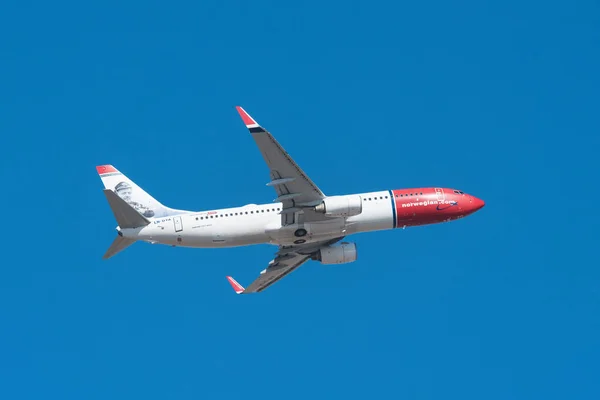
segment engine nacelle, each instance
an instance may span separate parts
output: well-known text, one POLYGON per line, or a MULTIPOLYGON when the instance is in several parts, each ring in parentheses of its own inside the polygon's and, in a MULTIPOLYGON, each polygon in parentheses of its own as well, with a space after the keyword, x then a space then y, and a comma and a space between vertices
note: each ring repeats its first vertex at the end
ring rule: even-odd
POLYGON ((356 261, 357 257, 357 249, 355 243, 342 242, 342 243, 329 246, 320 249, 315 255, 315 259, 319 261, 323 264, 339 264, 348 263, 356 261))
POLYGON ((345 217, 359 215, 362 211, 362 198, 358 195, 350 195, 346 196, 334 196, 325 198, 322 203, 315 207, 315 211, 330 216, 345 217))

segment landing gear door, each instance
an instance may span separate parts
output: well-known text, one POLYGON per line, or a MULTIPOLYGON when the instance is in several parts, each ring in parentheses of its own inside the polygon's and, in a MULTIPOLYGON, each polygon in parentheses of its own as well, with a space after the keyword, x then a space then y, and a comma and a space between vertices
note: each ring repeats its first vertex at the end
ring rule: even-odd
POLYGON ((172 218, 174 222, 175 232, 179 232, 183 230, 183 228, 181 216, 176 216, 172 218))
POLYGON ((445 200, 445 196, 444 192, 442 188, 435 188, 436 195, 437 197, 437 201, 441 202, 445 200))

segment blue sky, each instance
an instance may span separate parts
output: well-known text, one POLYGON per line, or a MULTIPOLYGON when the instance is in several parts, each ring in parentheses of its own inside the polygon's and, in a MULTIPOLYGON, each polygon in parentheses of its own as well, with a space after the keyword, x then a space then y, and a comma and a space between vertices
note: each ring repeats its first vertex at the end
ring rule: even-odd
POLYGON ((0 394, 6 399, 124 399, 273 398, 594 399, 600 398, 600 263, 598 257, 598 120, 600 9, 596 1, 418 2, 252 2, 34 2, 7 3, 0 16, 0 178, 3 183, 3 259, 0 269, 0 394), (274 254, 268 245, 224 250, 194 250, 137 244, 107 262, 100 258, 115 236, 115 225, 94 166, 111 163, 169 207, 198 210, 272 201, 267 168, 233 107, 238 104, 269 129, 327 195, 420 186, 456 187, 486 200, 487 206, 475 215, 450 224, 358 235, 359 261, 339 266, 306 265, 258 296, 235 296, 224 277, 230 273, 244 285, 252 281, 274 254))

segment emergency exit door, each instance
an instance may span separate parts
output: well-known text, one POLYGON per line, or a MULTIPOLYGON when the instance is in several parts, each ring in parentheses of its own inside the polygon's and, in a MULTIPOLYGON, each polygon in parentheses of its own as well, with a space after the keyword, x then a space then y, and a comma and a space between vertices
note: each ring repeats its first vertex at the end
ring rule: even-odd
POLYGON ((183 228, 181 216, 176 216, 172 218, 174 222, 175 232, 179 232, 183 230, 183 228))
POLYGON ((438 203, 439 202, 441 202, 445 200, 445 196, 444 192, 442 188, 435 188, 436 195, 438 203))

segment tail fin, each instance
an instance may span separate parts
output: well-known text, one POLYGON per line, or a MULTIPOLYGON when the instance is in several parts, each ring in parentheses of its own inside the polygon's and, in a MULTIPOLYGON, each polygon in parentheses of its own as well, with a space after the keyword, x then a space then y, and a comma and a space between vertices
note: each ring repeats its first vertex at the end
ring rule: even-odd
POLYGON ((135 242, 135 239, 126 238, 118 235, 104 255, 102 259, 108 259, 125 249, 135 242))
POLYGON ((172 209, 164 206, 111 165, 96 166, 96 169, 105 187, 116 194, 145 218, 162 217, 176 214, 182 211, 172 209))

